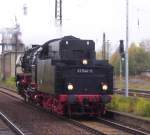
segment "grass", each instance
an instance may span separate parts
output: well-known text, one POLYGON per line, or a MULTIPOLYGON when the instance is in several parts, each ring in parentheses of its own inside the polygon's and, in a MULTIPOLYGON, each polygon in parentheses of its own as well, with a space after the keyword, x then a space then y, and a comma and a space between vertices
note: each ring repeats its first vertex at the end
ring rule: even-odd
POLYGON ((4 82, 3 80, 0 81, 0 85, 3 86, 13 89, 16 89, 15 77, 11 77, 7 78, 4 82))
POLYGON ((150 100, 148 99, 143 98, 131 97, 126 97, 118 95, 114 95, 112 99, 112 102, 108 104, 108 107, 109 109, 118 111, 125 112, 140 116, 150 118, 150 100))
MULTIPOLYGON (((150 90, 150 84, 149 81, 150 83, 150 78, 146 77, 138 76, 133 76, 135 77, 130 76, 129 79, 129 89, 139 89, 146 90, 150 90)), ((113 85, 117 88, 125 88, 125 79, 123 78, 121 78, 121 81, 119 77, 116 77, 114 80, 115 84, 114 82, 115 85, 113 85)))

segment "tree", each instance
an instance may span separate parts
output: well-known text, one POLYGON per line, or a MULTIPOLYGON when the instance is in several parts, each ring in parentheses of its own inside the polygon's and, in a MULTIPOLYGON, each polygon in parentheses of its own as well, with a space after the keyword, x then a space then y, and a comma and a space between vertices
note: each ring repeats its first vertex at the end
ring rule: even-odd
MULTIPOLYGON (((138 44, 132 43, 129 49, 128 48, 129 58, 129 74, 131 75, 135 75, 139 74, 143 71, 150 69, 150 52, 145 49, 144 47, 138 46, 136 45, 138 44)), ((112 56, 111 59, 111 63, 114 67, 114 70, 116 74, 119 74, 119 69, 120 65, 119 67, 120 61, 120 55, 117 50, 112 56)))
POLYGON ((120 71, 120 55, 117 49, 114 54, 113 52, 113 54, 110 59, 110 63, 114 66, 114 73, 118 75, 120 71))
POLYGON ((132 43, 131 46, 128 51, 129 53, 129 73, 132 75, 140 74, 141 72, 146 70, 149 69, 150 69, 150 59, 149 54, 144 48, 136 46, 136 44, 134 43, 132 43))

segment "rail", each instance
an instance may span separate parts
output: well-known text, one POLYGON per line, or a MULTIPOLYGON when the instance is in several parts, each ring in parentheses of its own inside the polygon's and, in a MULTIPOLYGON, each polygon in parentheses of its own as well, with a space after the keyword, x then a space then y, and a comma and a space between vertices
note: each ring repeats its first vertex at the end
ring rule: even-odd
MULTIPOLYGON (((129 89, 129 95, 132 96, 142 97, 146 98, 150 98, 150 90, 141 90, 133 89, 129 89)), ((120 94, 124 94, 125 93, 125 89, 123 89, 115 88, 114 91, 115 93, 120 94)))
POLYGON ((149 133, 143 131, 137 130, 139 129, 132 128, 128 126, 123 125, 119 123, 115 122, 112 121, 104 118, 98 118, 99 121, 111 126, 115 127, 119 129, 127 132, 130 133, 138 135, 149 135, 149 133))
POLYGON ((12 131, 18 135, 24 135, 24 133, 13 123, 1 112, 0 111, 0 116, 4 123, 8 126, 9 126, 12 131))

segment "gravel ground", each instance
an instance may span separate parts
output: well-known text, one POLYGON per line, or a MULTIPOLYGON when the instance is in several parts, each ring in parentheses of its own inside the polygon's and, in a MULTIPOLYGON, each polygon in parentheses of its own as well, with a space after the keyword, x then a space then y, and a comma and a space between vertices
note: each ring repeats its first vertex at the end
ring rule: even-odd
POLYGON ((40 111, 36 108, 32 107, 29 105, 24 103, 23 101, 15 100, 12 98, 4 94, 0 93, 0 111, 4 113, 9 118, 10 118, 12 122, 13 122, 27 134, 40 135, 91 135, 93 134, 89 133, 83 129, 75 126, 71 124, 57 118, 45 112, 41 111, 40 111))

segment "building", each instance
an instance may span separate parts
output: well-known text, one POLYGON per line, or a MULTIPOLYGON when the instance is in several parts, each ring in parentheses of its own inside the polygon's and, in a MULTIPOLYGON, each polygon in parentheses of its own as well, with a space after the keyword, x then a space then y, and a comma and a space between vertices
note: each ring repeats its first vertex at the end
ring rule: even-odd
POLYGON ((24 45, 19 38, 19 37, 21 34, 18 29, 14 28, 5 28, 5 30, 4 28, 2 32, 1 30, 2 38, 1 44, 2 48, 2 52, 0 56, 0 60, 1 64, 0 68, 1 72, 1 77, 2 79, 6 79, 11 76, 15 76, 16 70, 21 70, 17 68, 16 67, 16 61, 18 56, 23 54, 24 52, 25 47, 24 45))

